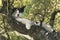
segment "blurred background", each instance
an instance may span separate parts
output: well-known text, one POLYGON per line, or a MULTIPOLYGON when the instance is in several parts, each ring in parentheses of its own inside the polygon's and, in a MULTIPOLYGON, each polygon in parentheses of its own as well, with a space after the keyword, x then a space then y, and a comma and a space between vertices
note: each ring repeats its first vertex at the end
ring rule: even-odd
POLYGON ((0 0, 0 40, 28 40, 28 39, 22 36, 18 36, 20 35, 14 31, 16 31, 23 34, 27 34, 33 37, 34 39, 35 40, 60 40, 60 0, 0 0), (50 24, 56 32, 58 34, 54 34, 57 36, 53 38, 52 39, 53 35, 51 36, 45 37, 47 36, 42 35, 42 34, 44 31, 41 33, 41 30, 42 28, 35 26, 37 27, 33 26, 35 27, 32 26, 32 27, 29 31, 25 29, 27 28, 24 27, 25 25, 21 23, 19 24, 17 24, 17 21, 13 18, 12 14, 14 14, 13 10, 11 10, 15 8, 19 8, 24 10, 23 13, 22 17, 30 20, 37 21, 37 22, 40 21, 38 22, 43 21, 47 23, 45 24, 50 24), (25 7, 24 9, 22 8, 25 7))

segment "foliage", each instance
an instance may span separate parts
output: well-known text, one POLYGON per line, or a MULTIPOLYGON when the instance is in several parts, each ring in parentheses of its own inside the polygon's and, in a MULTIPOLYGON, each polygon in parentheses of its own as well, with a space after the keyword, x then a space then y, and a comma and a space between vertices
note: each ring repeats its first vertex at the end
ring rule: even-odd
POLYGON ((10 35, 11 39, 12 40, 27 40, 25 38, 21 36, 16 36, 18 35, 14 32, 10 35))
POLYGON ((56 13, 58 14, 55 16, 54 25, 54 27, 57 32, 60 31, 60 13, 56 13))
POLYGON ((17 0, 15 0, 13 4, 13 5, 15 8, 19 7, 23 6, 22 5, 21 1, 17 0))
MULTIPOLYGON (((60 10, 60 0, 9 0, 10 4, 8 5, 10 9, 11 8, 12 9, 12 8, 22 8, 23 6, 25 6, 23 14, 22 14, 22 17, 29 19, 29 20, 33 20, 33 21, 40 21, 43 20, 44 17, 44 22, 46 22, 48 24, 50 23, 51 16, 52 14, 55 10, 60 10)), ((7 17, 7 11, 6 10, 7 10, 7 5, 6 4, 7 3, 7 0, 4 0, 4 2, 5 4, 3 5, 2 0, 0 0, 0 8, 2 8, 2 10, 3 11, 2 14, 5 14, 2 16, 0 13, 0 33, 2 35, 4 33, 4 34, 10 31, 13 31, 11 30, 12 28, 10 28, 11 26, 8 24, 8 22, 6 21, 11 20, 9 17, 7 17), (4 27, 3 16, 5 16, 6 18, 5 18, 5 26, 6 26, 6 29, 5 29, 5 27, 4 27), (5 31, 7 29, 7 32, 5 31), (3 6, 4 6, 4 7, 3 6), (2 7, 3 7, 3 8, 2 7), (2 31, 2 32, 1 31, 2 31)), ((60 28, 59 27, 60 27, 60 13, 57 13, 55 17, 55 20, 54 20, 54 27, 53 27, 55 29, 56 32, 59 32, 60 31, 60 28)), ((13 34, 9 35, 11 37, 10 39, 12 40, 25 40, 25 38, 24 37, 21 37, 20 36, 19 37, 14 33, 13 34)), ((13 19, 12 21, 14 21, 13 19)), ((10 11, 10 10, 9 10, 10 11)), ((10 13, 9 13, 10 14, 10 13)), ((6 34, 7 35, 7 34, 6 34)))
POLYGON ((0 0, 0 10, 2 6, 3 6, 2 1, 3 0, 0 0))
POLYGON ((15 8, 20 7, 20 8, 29 4, 31 4, 31 0, 10 0, 10 4, 11 2, 14 8, 15 6, 15 8))

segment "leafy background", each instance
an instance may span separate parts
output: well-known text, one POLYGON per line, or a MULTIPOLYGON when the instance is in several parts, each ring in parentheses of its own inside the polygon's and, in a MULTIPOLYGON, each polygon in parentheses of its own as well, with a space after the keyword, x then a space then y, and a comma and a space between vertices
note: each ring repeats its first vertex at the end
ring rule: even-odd
MULTIPOLYGON (((9 40, 10 39, 10 40, 28 40, 26 38, 23 37, 17 36, 17 34, 15 32, 13 32, 13 28, 11 28, 12 26, 11 26, 12 24, 10 25, 10 24, 8 24, 8 22, 9 20, 11 20, 11 19, 9 19, 9 17, 7 15, 13 14, 13 13, 11 13, 12 11, 11 10, 12 8, 21 8, 25 6, 24 11, 22 16, 23 18, 26 18, 30 20, 33 20, 33 21, 40 21, 43 20, 44 17, 44 22, 46 22, 47 24, 50 24, 50 19, 51 19, 51 16, 54 11, 60 10, 60 0, 0 0, 0 37, 2 37, 2 40, 5 40, 6 39, 6 40, 9 40), (8 33, 12 31, 12 33, 8 33), (4 37, 5 39, 3 39, 4 37), (8 20, 8 21, 7 20, 8 20)), ((56 16, 55 16, 53 27, 55 29, 56 32, 60 32, 60 12, 57 12, 56 16)), ((59 40, 59 37, 58 37, 58 40, 59 40)), ((14 20, 12 20, 13 22, 14 20)), ((12 16, 9 16, 12 17, 12 16)), ((9 22, 10 23, 10 22, 9 22)), ((17 28, 17 27, 16 27, 17 28)), ((42 39, 41 39, 42 40, 42 39)))

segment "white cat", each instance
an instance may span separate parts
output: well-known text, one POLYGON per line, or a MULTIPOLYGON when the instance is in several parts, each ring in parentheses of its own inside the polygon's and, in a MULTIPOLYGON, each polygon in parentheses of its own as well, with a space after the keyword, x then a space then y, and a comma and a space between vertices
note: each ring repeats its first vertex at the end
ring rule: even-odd
MULTIPOLYGON (((31 29, 31 26, 34 25, 40 26, 40 22, 37 23, 33 21, 29 20, 25 18, 21 18, 17 15, 21 14, 19 12, 19 10, 17 10, 15 16, 14 16, 16 20, 26 25, 26 29, 28 30, 31 29)), ((52 26, 49 26, 51 25, 44 23, 46 22, 42 22, 42 27, 49 32, 53 32, 53 30, 52 26)))

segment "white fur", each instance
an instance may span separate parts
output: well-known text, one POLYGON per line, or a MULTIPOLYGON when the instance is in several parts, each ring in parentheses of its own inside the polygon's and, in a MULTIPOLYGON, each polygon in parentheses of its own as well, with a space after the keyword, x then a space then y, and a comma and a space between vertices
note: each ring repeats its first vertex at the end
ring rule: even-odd
POLYGON ((50 25, 43 22, 42 25, 42 27, 48 31, 49 32, 53 32, 53 29, 51 25, 50 27, 50 25))
POLYGON ((17 17, 16 20, 20 22, 21 22, 26 25, 26 29, 30 29, 33 24, 34 26, 34 22, 24 18, 21 18, 17 17))

